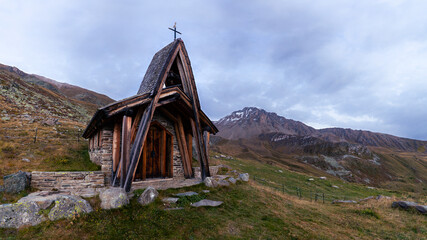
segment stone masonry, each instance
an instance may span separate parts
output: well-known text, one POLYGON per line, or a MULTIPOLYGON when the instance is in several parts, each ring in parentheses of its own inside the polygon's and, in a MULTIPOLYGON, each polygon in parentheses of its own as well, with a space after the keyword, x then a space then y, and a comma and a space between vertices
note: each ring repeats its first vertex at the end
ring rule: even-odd
MULTIPOLYGON (((112 161, 113 129, 111 128, 103 128, 101 134, 101 145, 92 149, 89 150, 90 160, 96 164, 101 166, 101 171, 104 173, 106 182, 109 183, 111 182, 112 174, 112 161)), ((97 139, 94 140, 97 141, 97 139)))
POLYGON ((105 187, 104 173, 102 171, 88 172, 45 172, 33 171, 31 181, 31 186, 40 190, 46 190, 48 191, 53 190, 73 192, 76 192, 83 189, 97 189, 105 187))

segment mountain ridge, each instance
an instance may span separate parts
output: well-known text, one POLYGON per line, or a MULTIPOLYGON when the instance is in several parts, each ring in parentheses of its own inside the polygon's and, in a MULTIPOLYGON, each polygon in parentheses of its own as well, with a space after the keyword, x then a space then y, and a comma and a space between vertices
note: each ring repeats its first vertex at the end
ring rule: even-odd
POLYGON ((247 107, 233 112, 215 122, 216 125, 220 131, 217 135, 226 139, 235 140, 242 138, 248 139, 253 138, 257 138, 260 134, 277 133, 281 133, 286 135, 309 136, 316 137, 326 141, 335 142, 345 142, 361 144, 366 146, 392 148, 403 151, 426 151, 427 147, 427 141, 418 140, 394 136, 389 134, 373 132, 364 130, 355 130, 347 128, 335 128, 315 129, 299 121, 297 121, 280 116, 275 113, 266 111, 255 107, 247 107))
POLYGON ((6 65, 0 63, 0 70, 8 71, 8 72, 17 74, 22 80, 26 82, 31 84, 35 84, 57 93, 69 98, 76 100, 85 102, 96 105, 100 107, 104 106, 110 103, 116 101, 103 94, 98 93, 94 91, 70 84, 61 82, 42 76, 35 74, 29 74, 25 72, 14 66, 10 66, 6 65))

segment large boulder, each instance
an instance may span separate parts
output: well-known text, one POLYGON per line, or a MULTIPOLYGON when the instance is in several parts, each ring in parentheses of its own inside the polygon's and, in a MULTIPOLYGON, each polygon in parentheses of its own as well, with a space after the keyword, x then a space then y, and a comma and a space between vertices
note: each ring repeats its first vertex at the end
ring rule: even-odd
POLYGON ((249 173, 242 173, 240 174, 239 175, 239 179, 243 181, 248 182, 249 180, 249 173))
POLYGON ((392 207, 395 208, 399 207, 406 210, 411 209, 415 209, 415 208, 418 204, 414 202, 406 201, 397 201, 392 203, 392 207))
POLYGON ((31 193, 25 197, 21 198, 18 202, 19 203, 35 202, 41 209, 46 209, 50 206, 51 206, 53 202, 66 195, 62 194, 58 194, 57 192, 42 191, 38 192, 31 193))
POLYGON ((100 196, 101 204, 101 208, 104 209, 112 209, 119 208, 125 205, 129 204, 129 199, 125 190, 126 189, 120 188, 109 188, 100 193, 99 198, 100 196))
POLYGON ((28 187, 30 183, 29 178, 25 172, 20 171, 18 172, 10 175, 4 176, 4 191, 9 193, 13 193, 15 194, 20 192, 24 190, 28 187))
POLYGON ((142 205, 147 205, 153 202, 157 197, 159 193, 158 192, 156 189, 150 186, 141 194, 142 195, 138 198, 138 202, 142 205))
POLYGON ((81 214, 85 213, 89 213, 93 211, 93 210, 89 203, 85 200, 78 196, 68 195, 62 195, 59 199, 55 201, 55 205, 50 211, 48 215, 49 219, 53 221, 56 220, 64 218, 70 218, 78 216, 81 214))
POLYGON ((40 213, 39 214, 40 208, 36 203, 32 202, 27 202, 23 203, 19 203, 9 204, 0 205, 0 228, 18 228, 22 226, 29 225, 33 226, 38 224, 47 219, 40 213))
POLYGON ((216 187, 218 186, 218 182, 216 180, 211 177, 206 177, 204 181, 205 186, 208 187, 216 187))
POLYGON ((216 201, 205 199, 204 199, 200 201, 195 203, 192 203, 191 206, 196 207, 208 206, 212 207, 216 207, 222 204, 224 202, 220 201, 216 201))

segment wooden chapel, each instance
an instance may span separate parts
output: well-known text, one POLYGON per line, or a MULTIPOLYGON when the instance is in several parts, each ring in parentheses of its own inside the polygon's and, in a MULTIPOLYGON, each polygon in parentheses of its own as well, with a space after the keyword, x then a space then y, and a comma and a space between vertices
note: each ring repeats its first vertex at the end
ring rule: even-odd
POLYGON ((208 146, 210 133, 215 134, 219 131, 209 118, 205 115, 201 109, 190 61, 183 41, 178 38, 163 48, 155 54, 147 70, 136 95, 113 103, 98 109, 83 133, 83 137, 89 139, 89 150, 91 161, 99 164, 107 179, 114 186, 119 186, 129 191, 131 187, 132 182, 158 178, 190 178, 194 177, 192 162, 194 157, 200 165, 202 179, 210 175, 209 168, 208 146))

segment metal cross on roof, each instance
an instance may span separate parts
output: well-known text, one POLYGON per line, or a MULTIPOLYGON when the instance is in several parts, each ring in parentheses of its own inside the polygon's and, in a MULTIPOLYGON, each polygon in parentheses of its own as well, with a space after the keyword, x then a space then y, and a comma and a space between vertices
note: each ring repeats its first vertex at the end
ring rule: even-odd
POLYGON ((174 40, 176 40, 176 33, 181 34, 180 32, 176 30, 176 21, 173 27, 174 28, 169 28, 170 30, 174 32, 174 40))

